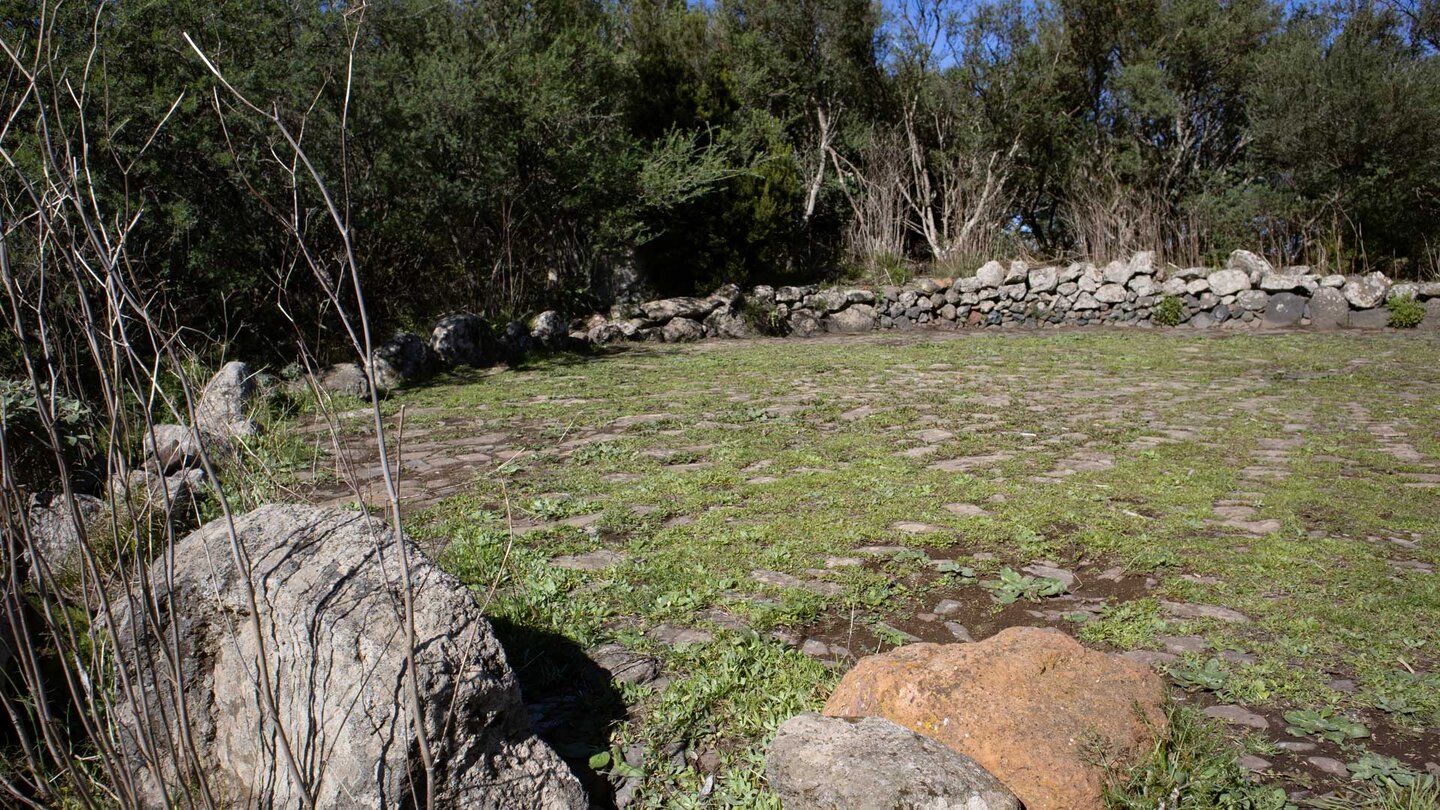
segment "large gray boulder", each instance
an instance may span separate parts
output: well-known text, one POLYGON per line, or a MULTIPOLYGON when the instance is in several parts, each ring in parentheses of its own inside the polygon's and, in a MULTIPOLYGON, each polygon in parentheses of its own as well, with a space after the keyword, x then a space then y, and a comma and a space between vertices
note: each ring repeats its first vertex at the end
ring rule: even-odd
POLYGON ((1107 283, 1099 288, 1094 294, 1094 299, 1103 304, 1116 304, 1125 302, 1129 296, 1125 287, 1118 283, 1107 283))
POLYGON ((321 371, 316 380, 319 389, 334 394, 346 395, 364 399, 369 397, 369 383, 363 368, 357 363, 346 362, 333 365, 321 371))
POLYGON ((647 302, 640 305, 646 318, 655 321, 662 321, 678 317, 699 321, 720 305, 720 300, 716 298, 678 297, 647 302))
POLYGON ((377 388, 383 391, 421 380, 433 373, 439 363, 432 348, 417 335, 407 332, 398 332, 374 351, 371 366, 371 375, 377 388))
POLYGON ((1363 276, 1358 275, 1348 276, 1342 291, 1343 295, 1353 308, 1357 310, 1371 309, 1379 306, 1385 299, 1389 285, 1389 281, 1383 273, 1373 272, 1363 276))
POLYGON ((767 752, 766 771, 770 787, 778 793, 786 810, 839 810, 851 808, 870 810, 1019 810, 1018 800, 992 775, 973 760, 936 741, 881 718, 835 718, 807 713, 792 717, 781 726, 767 752))
POLYGON ((723 338, 743 338, 756 336, 757 332, 750 321, 730 307, 722 307, 709 314, 703 323, 705 334, 723 338))
POLYGON ((991 260, 978 269, 975 275, 980 287, 997 288, 1003 284, 1008 271, 1000 262, 991 260))
POLYGON ((84 561, 84 543, 87 538, 91 543, 104 542, 104 538, 95 536, 108 515, 108 505, 99 498, 79 493, 73 494, 73 505, 60 493, 32 494, 25 513, 31 542, 27 555, 32 566, 39 564, 35 556, 43 557, 45 567, 53 574, 79 571, 84 561))
POLYGON ((201 452, 201 438, 197 432, 182 425, 172 424, 156 424, 146 430, 143 440, 143 450, 146 458, 163 472, 167 473, 196 465, 200 462, 201 452))
POLYGON ((1028 286, 1031 291, 1036 293, 1047 292, 1052 292, 1058 287, 1058 277, 1057 268, 1050 266, 1030 269, 1028 276, 1028 286))
POLYGON ((1307 303, 1307 316, 1312 327, 1319 329, 1334 329, 1349 326, 1350 305, 1338 289, 1326 287, 1316 290, 1307 303))
POLYGON ((1105 283, 1124 286, 1136 274, 1130 262, 1115 260, 1106 265, 1102 271, 1105 283))
POLYGON ((469 313, 452 313, 439 319, 433 327, 430 346, 441 362, 448 366, 462 366, 483 367, 492 363, 495 355, 495 341, 490 325, 480 316, 469 313))
POLYGON ((834 288, 821 290, 804 298, 804 306, 820 313, 830 313, 837 312, 846 306, 848 302, 848 297, 845 291, 834 288))
POLYGON ((829 315, 825 322, 826 330, 830 332, 868 332, 875 328, 878 316, 874 307, 863 304, 854 304, 842 310, 829 315))
MULTIPOLYGON (((1252 288, 1252 281, 1250 275, 1242 269, 1232 267, 1225 270, 1217 271, 1209 275, 1207 279, 1211 290, 1218 296, 1232 295, 1252 288)), ((1237 251, 1237 253, 1245 253, 1245 251, 1237 251)))
POLYGON ((538 808, 561 810, 587 806, 582 789, 556 753, 534 735, 506 656, 469 591, 382 522, 353 512, 309 506, 266 506, 234 518, 235 545, 223 519, 188 536, 150 570, 154 598, 144 604, 122 601, 117 605, 117 655, 134 693, 130 700, 117 693, 117 741, 127 757, 144 807, 162 807, 180 784, 208 783, 211 793, 258 807, 299 807, 306 791, 313 806, 367 809, 423 807, 427 784, 416 729, 423 729, 433 767, 427 794, 437 807, 538 808), (408 550, 413 601, 413 661, 408 654, 400 551, 408 550), (172 751, 183 718, 194 755, 172 751), (297 781, 280 750, 282 730, 301 777, 297 781), (154 759, 139 756, 142 732, 159 751, 154 759))
POLYGON ((704 327, 701 323, 686 317, 675 317, 665 324, 662 330, 663 342, 672 343, 693 342, 703 339, 705 335, 704 327))
POLYGON ((1274 272, 1273 266, 1264 258, 1252 252, 1244 250, 1235 250, 1229 257, 1227 263, 1227 270, 1243 272, 1252 283, 1257 283, 1265 276, 1274 272))
POLYGON ((530 334, 533 340, 546 350, 555 351, 564 348, 568 341, 568 329, 565 320, 555 310, 546 310, 535 316, 530 323, 530 334))
POLYGON ((204 388, 195 406, 195 426, 202 435, 223 441, 254 436, 259 433, 259 426, 248 418, 247 410, 256 390, 255 377, 248 365, 240 361, 231 361, 224 364, 204 388))
POLYGON ((1265 310, 1264 321, 1267 326, 1290 326, 1299 323, 1305 312, 1308 299, 1304 297, 1291 292, 1280 292, 1270 296, 1265 310))

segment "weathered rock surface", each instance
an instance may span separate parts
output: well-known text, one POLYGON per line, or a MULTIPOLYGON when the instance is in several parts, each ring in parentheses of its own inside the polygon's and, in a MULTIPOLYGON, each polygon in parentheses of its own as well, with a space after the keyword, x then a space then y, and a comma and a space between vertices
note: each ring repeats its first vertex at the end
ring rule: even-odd
POLYGON ((640 306, 646 317, 654 321, 661 321, 677 317, 700 321, 720 304, 717 299, 706 299, 691 297, 678 297, 647 302, 640 306))
POLYGON ((877 316, 874 308, 864 304, 853 304, 842 310, 831 315, 827 320, 827 330, 833 332, 867 332, 874 329, 877 316))
POLYGON ((199 463, 201 452, 201 440, 196 432, 182 425, 170 424, 158 424, 146 432, 143 441, 144 455, 156 464, 160 470, 168 473, 191 466, 199 463))
POLYGON ((316 381, 320 390, 335 394, 346 395, 364 399, 369 397, 369 384, 363 369, 358 363, 337 363, 321 371, 316 381))
MULTIPOLYGON (((45 564, 51 572, 77 572, 83 563, 82 537, 89 537, 93 544, 101 539, 92 536, 108 512, 108 505, 101 499, 76 492, 74 496, 74 507, 60 494, 32 494, 26 510, 32 550, 44 558, 45 564)), ((39 562, 32 558, 30 564, 35 565, 39 562)))
POLYGON ((437 359, 429 344, 413 333, 397 332, 393 337, 374 350, 371 371, 376 387, 383 391, 421 380, 433 373, 437 364, 437 359))
POLYGON ((430 345, 441 362, 449 366, 461 366, 483 367, 493 362, 497 352, 496 341, 489 324, 480 316, 469 313, 453 313, 440 318, 433 328, 430 345))
POLYGON ((1307 299, 1302 296, 1289 292, 1281 292, 1270 296, 1265 311, 1265 323, 1270 326, 1290 326, 1299 323, 1306 311, 1307 299))
POLYGON ((780 727, 767 753, 766 770, 770 786, 779 794, 786 810, 839 810, 843 808, 874 810, 1019 810, 1015 797, 992 775, 974 761, 936 741, 880 718, 833 718, 807 712, 791 718, 780 727))
POLYGON ((1349 305, 1340 290, 1327 287, 1316 290, 1309 300, 1307 306, 1307 316, 1310 320, 1312 328, 1331 329, 1347 326, 1349 322, 1349 305))
POLYGON ((1236 294, 1244 290, 1251 289, 1252 285, 1250 277, 1244 270, 1231 268, 1210 274, 1207 279, 1211 291, 1218 296, 1224 296, 1236 294))
POLYGON ((1361 310, 1378 307, 1384 301, 1389 285, 1389 281, 1382 273, 1374 272, 1368 275, 1362 276, 1357 275, 1348 277, 1342 291, 1343 295, 1353 308, 1361 310))
POLYGON ((242 438, 256 435, 259 431, 258 425, 248 418, 246 411, 256 390, 254 375, 248 365, 240 361, 231 361, 224 364, 204 388, 195 406, 195 426, 202 435, 224 441, 234 438, 242 438))
POLYGON ((173 562, 158 560, 152 572, 153 604, 118 604, 119 660, 144 702, 123 703, 118 718, 119 743, 134 757, 142 728, 164 748, 174 736, 182 700, 196 753, 179 774, 168 757, 158 773, 137 756, 135 777, 146 806, 162 807, 165 789, 206 778, 214 792, 253 806, 299 806, 306 791, 316 807, 383 808, 425 806, 414 797, 427 789, 415 727, 423 728, 434 767, 430 795, 438 807, 571 808, 587 806, 581 788, 559 757, 532 733, 513 673, 488 623, 468 591, 381 522, 347 511, 305 506, 266 506, 235 518, 236 538, 251 570, 239 569, 225 521, 210 523, 175 546, 173 562), (414 596, 414 657, 407 662, 400 557, 402 543, 408 551, 414 596), (182 693, 160 652, 174 633, 182 693), (293 777, 278 746, 282 729, 305 785, 293 777), (263 693, 274 697, 276 714, 264 709, 263 693), (410 696, 413 688, 419 701, 418 723, 410 696), (263 660, 269 687, 258 685, 263 660))
POLYGON ((704 328, 700 322, 684 317, 675 317, 665 324, 661 331, 665 342, 670 343, 692 342, 702 339, 705 334, 704 328))
POLYGON ((559 313, 553 310, 546 310, 535 316, 530 322, 530 333, 535 342, 547 350, 554 351, 564 348, 568 337, 568 329, 566 323, 559 313))
POLYGON ((1243 272, 1252 283, 1257 283, 1265 276, 1274 273, 1274 267, 1264 258, 1252 252, 1244 250, 1235 250, 1229 257, 1227 264, 1227 270, 1243 272))
POLYGON ((1105 770, 1096 763, 1103 759, 1121 765, 1136 760, 1166 728, 1162 681, 1140 663, 1087 649, 1059 630, 1011 627, 980 643, 947 645, 915 644, 863 659, 843 679, 823 710, 829 717, 880 716, 927 735, 974 759, 1011 789, 1028 810, 1101 810, 1105 770))

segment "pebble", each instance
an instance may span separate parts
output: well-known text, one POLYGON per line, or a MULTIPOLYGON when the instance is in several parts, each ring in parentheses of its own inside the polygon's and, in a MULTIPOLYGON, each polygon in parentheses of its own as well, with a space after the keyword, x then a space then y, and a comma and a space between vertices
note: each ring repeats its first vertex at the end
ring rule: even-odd
POLYGON ((1263 772, 1269 770, 1272 766, 1271 762, 1258 756, 1252 754, 1248 754, 1238 758, 1237 763, 1243 768, 1252 772, 1263 772))
POLYGON ((1204 712, 1206 716, 1221 720, 1232 725, 1239 725, 1262 730, 1268 729, 1270 724, 1264 717, 1241 706, 1229 705, 1218 705, 1205 708, 1204 712))

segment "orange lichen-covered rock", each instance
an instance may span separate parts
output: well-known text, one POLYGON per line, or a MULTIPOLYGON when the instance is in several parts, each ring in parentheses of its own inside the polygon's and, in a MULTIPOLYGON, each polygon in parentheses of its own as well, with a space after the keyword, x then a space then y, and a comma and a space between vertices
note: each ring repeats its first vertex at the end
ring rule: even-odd
POLYGON ((1064 633, 1053 629, 1012 627, 983 642, 967 644, 913 644, 863 659, 844 677, 823 711, 835 717, 879 716, 933 738, 978 762, 1009 788, 1029 810, 1101 810, 1106 768, 1135 762, 1166 730, 1161 680, 1142 664, 1086 648, 1064 633))

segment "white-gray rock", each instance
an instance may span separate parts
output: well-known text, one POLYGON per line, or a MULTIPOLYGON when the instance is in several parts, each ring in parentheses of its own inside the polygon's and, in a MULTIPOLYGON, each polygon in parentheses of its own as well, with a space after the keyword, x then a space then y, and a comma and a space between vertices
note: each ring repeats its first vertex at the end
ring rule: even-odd
POLYGON ((1348 277, 1342 291, 1343 295, 1354 309, 1369 309, 1377 307, 1385 300, 1385 296, 1390 284, 1388 279, 1381 272, 1373 272, 1365 276, 1356 275, 1348 277))
POLYGON ((1229 257, 1227 264, 1227 269, 1243 272, 1252 283, 1258 282, 1263 277, 1274 272, 1273 266, 1264 258, 1252 252, 1244 250, 1235 250, 1229 257))
POLYGON ((853 304, 838 312, 831 314, 825 321, 826 332, 866 332, 874 329, 877 319, 877 314, 873 306, 862 304, 853 304))
POLYGON ((551 310, 546 310, 535 316, 530 323, 530 335, 541 346, 548 350, 554 351, 563 348, 567 341, 567 334, 568 330, 565 322, 558 312, 551 310))
POLYGON ((333 394, 344 395, 364 399, 369 397, 369 383, 362 366, 357 363, 347 362, 332 365, 321 371, 315 382, 320 390, 333 394))
POLYGON ((405 384, 418 381, 433 373, 439 362, 430 346, 417 335, 407 332, 398 332, 375 350, 371 366, 371 375, 377 388, 383 391, 393 389, 405 384))
POLYGON ((991 774, 967 756, 883 718, 833 718, 807 712, 791 718, 780 727, 766 754, 766 772, 770 787, 778 793, 786 810, 1019 810, 1018 800, 991 774))
POLYGON ((165 807, 165 793, 205 779, 213 795, 245 797, 247 805, 300 807, 302 792, 279 751, 277 734, 283 729, 315 807, 375 809, 410 806, 416 791, 425 791, 415 728, 423 728, 434 767, 430 795, 436 806, 563 810, 588 806, 581 787, 559 756, 534 735, 506 656, 470 592, 382 522, 351 512, 307 506, 266 506, 235 518, 235 539, 250 567, 239 568, 225 520, 213 522, 183 540, 151 569, 152 602, 117 604, 117 658, 138 693, 135 701, 120 700, 115 716, 117 742, 128 755, 143 807, 165 807), (407 544, 413 593, 414 655, 407 661, 400 556, 401 543, 407 544), (169 752, 183 715, 194 758, 169 752), (183 691, 177 693, 165 650, 173 635, 183 691), (159 764, 138 754, 142 727, 159 748, 159 764), (265 661, 269 686, 259 685, 260 660, 265 661), (275 700, 276 713, 264 709, 266 692, 275 700), (253 614, 249 588, 261 612, 253 614))
POLYGON ((1135 275, 1128 283, 1128 288, 1133 291, 1136 296, 1143 297, 1153 295, 1155 291, 1155 283, 1153 277, 1148 275, 1135 275))
POLYGON ((1265 309, 1269 300, 1269 294, 1260 290, 1246 290, 1239 292, 1236 296, 1236 303, 1240 308, 1250 311, 1261 311, 1265 309))
POLYGON ((1028 274, 1028 285, 1031 291, 1037 293, 1050 292, 1056 290, 1058 283, 1058 276, 1056 267, 1038 267, 1030 270, 1028 274))
MULTIPOLYGON (((28 551, 37 552, 52 575, 78 572, 84 564, 84 550, 82 538, 86 538, 94 547, 107 542, 110 538, 96 536, 100 525, 109 512, 108 504, 99 498, 79 493, 73 495, 73 505, 58 493, 31 495, 25 511, 31 545, 28 551)), ((38 565, 39 561, 31 557, 29 561, 32 566, 38 565)))
POLYGON ((479 316, 469 313, 454 313, 441 317, 433 327, 430 345, 438 359, 447 366, 460 366, 483 367, 495 362, 497 351, 495 337, 489 323, 479 316))
POLYGON ((1315 291, 1307 303, 1306 313, 1312 327, 1320 329, 1328 329, 1341 328, 1349 325, 1349 304, 1339 290, 1329 287, 1324 287, 1315 291))
POLYGON ((982 287, 997 288, 1006 281, 1007 269, 997 261, 992 260, 986 263, 976 271, 975 277, 982 287))
POLYGON ((721 303, 716 299, 688 297, 678 297, 641 303, 641 309, 646 317, 654 321, 662 321, 678 317, 700 321, 721 303))
POLYGON ((204 388, 195 406, 195 426, 202 435, 224 442, 234 438, 245 438, 259 434, 259 426, 247 417, 247 409, 256 389, 254 376, 247 364, 240 361, 231 361, 224 364, 204 388))
POLYGON ((1339 289, 1343 287, 1345 282, 1345 276, 1338 274, 1331 274, 1325 276, 1320 279, 1320 287, 1339 289))
MULTIPOLYGON (((1207 278, 1211 291, 1220 296, 1235 294, 1252 288, 1252 283, 1249 274, 1243 270, 1232 267, 1228 269, 1214 272, 1207 278)), ((1247 253, 1244 251, 1237 251, 1237 253, 1247 253)))
POLYGON ((1127 300, 1129 294, 1123 285, 1119 283, 1109 283, 1100 287, 1094 294, 1094 299, 1100 303, 1109 304, 1114 304, 1121 303, 1127 300))
POLYGON ((1105 283, 1125 286, 1135 274, 1130 262, 1115 260, 1106 265, 1102 272, 1105 283))
POLYGON ((664 325, 661 331, 664 342, 671 343, 693 342, 700 340, 704 337, 704 329, 701 323, 686 317, 674 317, 664 325))
POLYGON ((196 432, 182 425, 170 424, 155 424, 151 429, 146 431, 143 440, 143 447, 146 457, 152 461, 164 472, 172 472, 199 464, 201 453, 201 440, 196 432))
POLYGON ((1071 308, 1077 311, 1081 311, 1096 310, 1100 308, 1100 304, 1095 297, 1095 296, 1088 292, 1080 292, 1077 297, 1074 304, 1071 308))
POLYGON ((1028 277, 1029 271, 1028 265, 1024 261, 1018 260, 1014 260, 1009 265, 1005 274, 1003 283, 1007 285, 1020 283, 1024 283, 1028 277))

